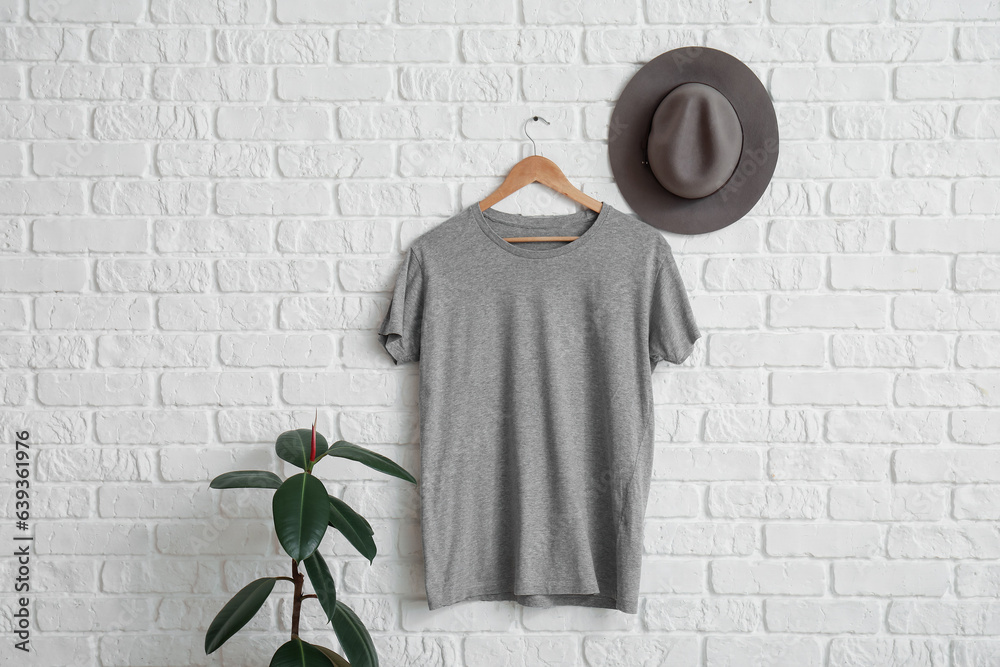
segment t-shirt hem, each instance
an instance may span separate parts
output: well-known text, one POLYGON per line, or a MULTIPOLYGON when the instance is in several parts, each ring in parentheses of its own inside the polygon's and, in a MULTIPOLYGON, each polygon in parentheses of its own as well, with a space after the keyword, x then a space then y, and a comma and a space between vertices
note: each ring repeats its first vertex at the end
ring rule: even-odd
POLYGON ((428 610, 433 610, 464 602, 481 601, 513 601, 523 606, 538 608, 549 608, 557 606, 575 606, 614 609, 630 614, 637 614, 637 599, 630 599, 615 595, 605 595, 581 593, 542 592, 523 594, 516 594, 507 587, 470 590, 445 597, 441 596, 427 596, 428 610))
POLYGON ((403 346, 400 335, 392 333, 386 334, 379 333, 379 337, 382 344, 385 349, 390 355, 395 365, 410 361, 417 361, 418 355, 407 350, 403 346))

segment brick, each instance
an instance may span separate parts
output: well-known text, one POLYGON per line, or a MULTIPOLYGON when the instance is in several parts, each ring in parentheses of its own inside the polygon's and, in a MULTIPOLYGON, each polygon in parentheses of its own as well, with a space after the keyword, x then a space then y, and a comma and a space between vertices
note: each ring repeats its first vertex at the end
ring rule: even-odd
POLYGON ((955 482, 959 483, 992 482, 1000 481, 1000 471, 994 468, 1000 460, 1000 452, 975 448, 959 449, 910 449, 897 451, 894 456, 894 472, 897 480, 922 483, 933 482, 955 482))
POLYGON ((328 63, 332 53, 332 36, 324 30, 311 29, 285 30, 271 30, 230 28, 218 30, 215 37, 215 51, 220 61, 226 63, 273 64, 328 63))
POLYGON ((504 632, 514 627, 514 609, 512 605, 497 605, 486 602, 473 602, 462 607, 443 608, 438 610, 428 611, 426 601, 406 600, 402 602, 402 614, 400 619, 403 629, 409 631, 439 632, 470 631, 504 632))
POLYGON ((653 386, 654 396, 670 398, 670 403, 691 404, 744 403, 759 403, 766 392, 766 378, 756 371, 724 370, 698 370, 689 372, 653 373, 653 386))
POLYGON ((772 519, 816 519, 824 515, 826 505, 824 496, 818 488, 777 484, 713 484, 710 488, 708 502, 708 512, 711 517, 737 519, 741 518, 772 519))
POLYGON ((84 5, 78 5, 74 3, 55 3, 42 0, 28 0, 28 14, 33 21, 44 22, 117 23, 115 22, 128 23, 137 22, 143 14, 143 3, 139 0, 102 0, 84 5))
POLYGON ((645 549, 647 553, 657 554, 715 556, 734 555, 748 555, 758 549, 758 534, 751 523, 704 523, 694 522, 674 523, 663 521, 647 521, 644 531, 645 549))
POLYGON ((243 215, 290 215, 329 214, 332 210, 331 192, 330 186, 325 183, 282 181, 268 182, 248 181, 246 182, 221 182, 216 185, 216 205, 217 213, 224 216, 243 215))
POLYGON ((279 99, 287 101, 316 100, 327 101, 352 100, 384 100, 393 86, 389 68, 381 67, 346 67, 317 69, 305 68, 283 67, 277 70, 277 95, 279 99))
POLYGON ((894 224, 894 246, 897 251, 910 252, 1000 252, 1000 231, 983 220, 905 218, 896 220, 894 224))
POLYGON ((769 454, 768 468, 771 478, 779 481, 790 480, 820 481, 825 480, 883 481, 888 478, 889 467, 888 453, 879 449, 859 450, 852 448, 841 448, 827 447, 821 448, 773 448, 769 454))
POLYGON ((775 252, 799 253, 804 252, 845 253, 875 252, 885 249, 889 233, 889 224, 881 220, 820 220, 778 219, 770 222, 767 229, 767 242, 769 249, 775 252))
POLYGON ((330 112, 323 108, 298 105, 294 108, 282 108, 227 106, 218 109, 217 116, 218 133, 221 139, 230 140, 265 140, 284 141, 325 139, 330 137, 332 124, 330 112))
POLYGON ((156 100, 187 101, 239 102, 266 99, 268 92, 268 80, 266 71, 261 68, 248 68, 232 66, 217 67, 159 67, 153 72, 152 85, 152 95, 156 100))
POLYGON ((858 638, 834 638, 830 644, 830 667, 847 667, 864 664, 877 664, 889 667, 937 667, 948 664, 948 647, 946 642, 932 639, 858 638))
POLYGON ((755 24, 761 22, 763 7, 757 3, 730 2, 726 0, 717 0, 707 3, 687 0, 679 3, 660 3, 650 2, 646 3, 647 20, 651 23, 664 23, 681 24, 688 23, 755 24))
POLYGON ((841 561, 833 562, 833 591, 840 595, 877 596, 917 596, 942 597, 950 588, 950 570, 945 564, 933 562, 926 563, 873 560, 869 562, 841 561))
POLYGON ((0 258, 0 292, 79 292, 84 290, 88 282, 88 266, 84 260, 72 259, 27 257, 22 259, 8 258, 0 258))
POLYGON ((838 215, 882 215, 886 214, 919 215, 939 214, 944 212, 948 197, 946 184, 934 181, 907 180, 891 181, 838 181, 831 184, 829 195, 831 212, 838 215))
POLYGON ((808 410, 757 409, 718 409, 708 411, 705 421, 705 429, 703 439, 707 442, 812 442, 817 441, 820 431, 820 416, 808 410))
POLYGON ((765 622, 768 630, 774 632, 829 634, 849 633, 854 634, 873 634, 879 631, 881 624, 881 608, 877 602, 862 600, 783 600, 775 598, 765 601, 765 622))
POLYGON ((958 366, 964 368, 995 368, 1000 367, 1000 357, 997 353, 997 345, 1000 341, 996 335, 985 334, 961 335, 956 343, 956 361, 958 366))
POLYGON ((421 0, 400 0, 398 14, 400 22, 405 24, 444 23, 502 24, 512 22, 516 15, 515 4, 509 0, 472 5, 458 0, 444 0, 434 3, 428 3, 421 0))
POLYGON ((1000 287, 1000 256, 994 255, 982 255, 978 256, 961 256, 956 259, 955 268, 955 289, 963 291, 992 291, 1000 287))
POLYGON ((887 618, 889 632, 904 634, 988 635, 995 635, 1000 624, 1000 609, 994 602, 948 601, 908 601, 896 600, 890 603, 887 618))
POLYGON ((947 407, 993 406, 999 405, 1000 397, 997 393, 1000 388, 1000 374, 993 372, 929 372, 925 373, 903 373, 897 377, 894 390, 895 399, 899 405, 930 407, 940 406, 947 407))
POLYGON ((819 288, 822 272, 821 262, 814 258, 790 258, 781 256, 765 258, 710 258, 706 261, 704 274, 705 287, 710 290, 762 291, 767 290, 802 290, 819 288))
POLYGON ((1000 105, 991 102, 962 104, 957 107, 954 124, 954 135, 959 138, 982 137, 994 139, 1000 138, 1000 105))
POLYGON ((821 334, 807 333, 782 334, 756 333, 742 334, 712 334, 709 339, 709 364, 714 366, 733 367, 785 366, 822 366, 825 359, 825 340, 821 334))
POLYGON ((252 334, 225 334, 220 337, 220 356, 222 363, 228 366, 245 367, 275 366, 279 367, 300 366, 312 366, 327 367, 332 361, 334 356, 333 339, 326 335, 298 335, 294 334, 276 335, 252 334))
POLYGON ((889 309, 889 302, 885 296, 873 295, 810 294, 793 296, 773 295, 769 298, 770 307, 769 323, 775 327, 841 328, 877 329, 885 326, 889 309))
POLYGON ((822 595, 826 587, 826 569, 821 563, 801 561, 771 561, 714 560, 711 565, 711 579, 713 592, 724 595, 822 595))
MULTIPOLYGON (((580 648, 572 638, 557 635, 539 636, 510 637, 487 635, 469 635, 463 643, 464 657, 466 664, 494 664, 498 667, 516 667, 519 656, 530 655, 542 667, 570 667, 580 662, 580 648)), ((594 638, 595 647, 590 650, 595 655, 602 656, 613 651, 616 655, 627 650, 608 639, 603 641, 599 638, 594 638)))
POLYGON ((654 598, 647 601, 642 613, 645 626, 653 631, 742 632, 752 632, 760 626, 761 620, 760 601, 747 599, 705 598, 678 598, 670 599, 654 598))
POLYGON ((406 29, 402 30, 365 28, 367 29, 340 29, 337 35, 337 57, 340 62, 354 63, 369 62, 448 62, 452 59, 453 43, 451 35, 446 30, 424 29, 406 29))
POLYGON ((220 144, 211 145, 201 144, 160 144, 156 150, 156 163, 159 173, 164 176, 177 177, 220 177, 224 178, 263 177, 269 176, 272 170, 272 159, 269 151, 263 147, 239 144, 220 144))
POLYGON ((0 138, 7 139, 81 139, 84 135, 84 126, 87 115, 85 107, 35 102, 31 104, 0 104, 0 138))
POLYGON ((795 2, 795 0, 774 0, 770 7, 770 16, 775 22, 802 23, 878 22, 885 17, 884 8, 877 4, 867 3, 862 0, 836 0, 832 1, 816 0, 807 0, 803 2, 795 2))
POLYGON ((140 373, 108 373, 92 371, 45 373, 37 375, 37 385, 38 399, 43 405, 54 406, 102 406, 143 405, 151 398, 151 381, 147 375, 140 373))
POLYGON ((208 139, 212 119, 206 107, 178 105, 152 105, 120 106, 111 105, 97 107, 94 111, 94 138, 104 140, 167 139, 208 139))
POLYGON ((923 335, 869 334, 837 334, 832 337, 832 362, 839 367, 907 367, 911 368, 932 367, 942 368, 946 366, 950 357, 949 342, 944 336, 923 335))
POLYGON ((522 75, 522 89, 525 99, 530 101, 553 102, 575 102, 604 100, 609 98, 627 82, 631 69, 611 66, 595 66, 586 70, 571 67, 549 66, 535 66, 527 65, 522 75))
POLYGON ((277 164, 282 175, 291 178, 326 178, 377 177, 390 172, 393 167, 393 156, 388 147, 368 144, 314 144, 307 146, 297 146, 279 147, 277 164))
MULTIPOLYGON (((446 105, 430 104, 414 106, 368 104, 363 106, 341 107, 337 115, 341 135, 347 139, 439 139, 453 136, 454 111, 446 105)), ((501 138, 491 136, 477 137, 467 133, 468 138, 501 138)), ((469 108, 462 108, 463 115, 469 108)))
POLYGON ((836 139, 873 139, 888 140, 911 139, 936 139, 945 137, 949 129, 949 115, 946 109, 939 105, 931 104, 885 105, 857 105, 848 104, 835 106, 832 110, 831 123, 831 132, 836 139))
POLYGON ((924 525, 902 525, 891 525, 888 532, 887 555, 891 558, 927 559, 1000 559, 1000 532, 994 524, 924 525))
POLYGON ((153 22, 162 23, 201 24, 215 25, 263 23, 266 19, 268 6, 266 0, 151 0, 150 15, 153 22))
POLYGON ((32 165, 35 173, 42 176, 140 176, 145 174, 149 164, 149 156, 145 145, 119 143, 113 144, 80 142, 66 143, 46 142, 32 146, 32 165))
POLYGON ((202 444, 210 440, 210 430, 208 416, 205 412, 176 410, 168 411, 134 411, 118 409, 113 411, 97 412, 95 416, 95 426, 97 441, 106 444, 202 444))
POLYGON ((146 259, 98 260, 96 281, 102 292, 201 292, 208 290, 210 275, 208 263, 198 260, 146 259))
POLYGON ((273 251, 271 240, 274 224, 267 220, 223 219, 219 220, 206 219, 193 220, 167 219, 154 222, 154 236, 156 249, 160 254, 175 253, 191 253, 204 254, 217 253, 258 254, 273 251))
POLYGON ((987 411, 965 410, 951 413, 950 433, 955 442, 971 444, 1000 444, 1000 414, 993 410, 987 411))
POLYGON ((145 73, 140 67, 99 66, 93 65, 46 65, 33 66, 30 70, 31 94, 38 98, 77 100, 137 100, 145 97, 145 73))
POLYGON ((80 219, 53 218, 51 219, 37 219, 32 222, 32 231, 33 247, 34 251, 67 253, 88 252, 95 253, 102 252, 141 253, 148 249, 148 236, 147 223, 143 220, 93 219, 80 219))
POLYGON ((820 667, 823 663, 823 652, 818 640, 811 638, 800 638, 784 636, 751 637, 709 636, 706 640, 707 667, 726 667, 745 663, 767 667, 778 667, 784 664, 793 664, 799 667, 820 667))
POLYGON ((279 224, 277 236, 278 249, 284 253, 312 253, 319 252, 336 254, 371 253, 388 253, 392 247, 392 232, 389 226, 367 221, 353 220, 318 221, 304 220, 286 220, 279 224))
MULTIPOLYGON (((882 535, 880 528, 873 524, 852 524, 848 523, 806 524, 772 523, 764 526, 764 544, 767 555, 778 557, 800 557, 807 556, 819 558, 869 558, 881 551, 882 535)), ((776 630, 768 623, 769 630, 776 630)))
POLYGON ((934 99, 943 97, 951 98, 988 99, 995 98, 1000 91, 1000 78, 994 66, 979 64, 962 64, 960 65, 903 65, 895 69, 895 94, 898 99, 905 100, 934 99))
POLYGON ((890 376, 884 373, 861 371, 839 371, 835 373, 824 371, 783 371, 771 373, 771 401, 776 404, 859 405, 882 405, 887 404, 890 392, 890 376))
POLYGON ((516 30, 494 29, 484 30, 474 29, 462 31, 460 49, 464 62, 470 62, 487 64, 502 63, 568 63, 574 60, 579 48, 579 39, 573 31, 554 29, 534 29, 516 30))
POLYGON ((906 27, 895 25, 891 28, 833 28, 830 33, 830 43, 831 55, 835 61, 856 62, 897 62, 920 61, 941 61, 946 59, 949 53, 950 40, 949 31, 943 27, 906 27))
POLYGON ((948 285, 950 278, 947 260, 940 257, 880 257, 848 256, 831 257, 830 280, 831 286, 835 289, 862 290, 914 290, 937 291, 948 285))
POLYGON ((148 329, 152 322, 152 303, 150 299, 142 296, 102 296, 81 295, 77 296, 39 296, 35 302, 35 326, 42 330, 135 330, 148 329))
POLYGON ((245 405, 269 405, 274 395, 274 380, 271 375, 263 371, 251 372, 237 372, 230 370, 223 372, 168 372, 160 374, 161 399, 165 405, 211 405, 222 406, 245 405))
POLYGON ((99 27, 91 33, 90 48, 94 61, 112 63, 167 63, 172 64, 203 63, 207 61, 209 54, 209 32, 203 29, 158 29, 115 27, 99 27))
POLYGON ((0 185, 0 214, 28 215, 67 215, 80 214, 85 211, 85 193, 82 182, 52 180, 36 181, 19 181, 8 179, 0 185))
POLYGON ((890 489, 882 486, 831 487, 829 498, 829 509, 831 518, 838 520, 857 521, 939 521, 945 517, 948 499, 945 489, 916 485, 895 484, 890 489))
POLYGON ((893 321, 896 327, 902 329, 933 330, 949 330, 960 329, 973 330, 996 329, 1000 319, 1000 310, 995 299, 991 297, 974 295, 956 295, 943 294, 931 296, 902 296, 895 298, 893 306, 893 321))
POLYGON ((937 21, 953 19, 961 20, 992 19, 1000 18, 1000 8, 987 0, 959 0, 945 4, 936 3, 931 0, 902 0, 895 5, 895 12, 897 17, 905 21, 937 21))
POLYGON ((882 68, 868 66, 848 67, 775 67, 771 80, 771 93, 775 101, 860 101, 885 99, 890 85, 882 68))
POLYGON ((97 213, 120 215, 202 215, 208 213, 209 197, 207 183, 185 182, 100 181, 95 183, 93 191, 93 208, 97 213))
POLYGON ((658 449, 654 454, 652 476, 658 479, 685 480, 736 480, 759 479, 761 472, 760 454, 754 449, 713 447, 692 449, 677 447, 658 449))
POLYGON ((945 417, 944 412, 921 410, 876 410, 853 409, 849 410, 832 410, 827 413, 826 426, 827 439, 837 442, 875 444, 889 443, 934 444, 943 441, 945 417))

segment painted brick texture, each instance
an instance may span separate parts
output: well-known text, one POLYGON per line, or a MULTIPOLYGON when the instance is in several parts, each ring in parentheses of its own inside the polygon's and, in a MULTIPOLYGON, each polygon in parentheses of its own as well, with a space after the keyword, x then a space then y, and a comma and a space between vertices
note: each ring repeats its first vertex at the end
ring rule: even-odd
MULTIPOLYGON (((17 430, 31 430, 34 453, 33 656, 14 663, 7 609, 0 613, 0 664, 89 667, 260 665, 289 632, 290 603, 276 594, 244 632, 211 658, 203 654, 204 629, 226 599, 255 577, 286 573, 264 493, 208 490, 209 479, 231 469, 280 468, 270 446, 278 432, 310 424, 317 407, 321 432, 380 450, 419 475, 417 365, 394 366, 375 337, 401 256, 416 236, 491 191, 514 162, 531 151, 521 124, 536 113, 552 123, 532 126, 539 148, 588 193, 626 211, 606 162, 607 124, 621 87, 642 63, 670 48, 700 44, 725 50, 748 62, 774 98, 783 143, 773 184, 748 217, 722 231, 695 238, 667 234, 705 336, 683 367, 661 364, 654 374, 657 448, 647 518, 640 613, 577 608, 531 609, 508 603, 470 603, 429 613, 423 595, 417 491, 349 462, 322 468, 327 485, 372 520, 381 552, 372 567, 339 537, 324 546, 340 592, 371 628, 385 667, 986 667, 1000 664, 1000 164, 1000 4, 991 0, 589 0, 583 2, 420 0, 0 0, 0 411, 4 465, 0 501, 12 511, 11 443, 17 430)), ((526 213, 569 212, 569 203, 534 185, 497 207, 526 213)), ((336 645, 315 604, 305 609, 305 637, 336 645)), ((0 560, 0 591, 12 598, 13 562, 0 560)))

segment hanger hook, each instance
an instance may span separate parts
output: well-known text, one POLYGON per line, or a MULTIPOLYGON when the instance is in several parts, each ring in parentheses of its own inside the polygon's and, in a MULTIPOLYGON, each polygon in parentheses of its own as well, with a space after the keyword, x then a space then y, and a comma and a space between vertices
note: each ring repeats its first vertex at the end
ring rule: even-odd
POLYGON ((527 127, 528 123, 534 121, 541 121, 548 125, 551 123, 542 117, 535 115, 525 121, 523 128, 524 133, 532 143, 532 155, 537 155, 536 143, 529 133, 527 127))

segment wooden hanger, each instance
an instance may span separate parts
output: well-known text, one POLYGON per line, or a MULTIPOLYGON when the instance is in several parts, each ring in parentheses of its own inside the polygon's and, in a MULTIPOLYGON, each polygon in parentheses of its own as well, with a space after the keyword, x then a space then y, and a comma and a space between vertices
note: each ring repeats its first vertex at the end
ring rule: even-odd
MULTIPOLYGON (((479 202, 479 209, 483 211, 527 185, 538 182, 566 196, 587 208, 599 213, 603 207, 601 202, 587 195, 571 184, 559 167, 552 161, 535 153, 535 142, 527 131, 527 123, 531 121, 540 121, 550 124, 547 120, 538 116, 534 116, 525 122, 524 131, 532 143, 533 154, 517 163, 497 189, 487 197, 479 202)), ((578 236, 552 236, 546 237, 531 236, 527 237, 504 237, 506 242, 569 241, 577 240, 578 236)))

